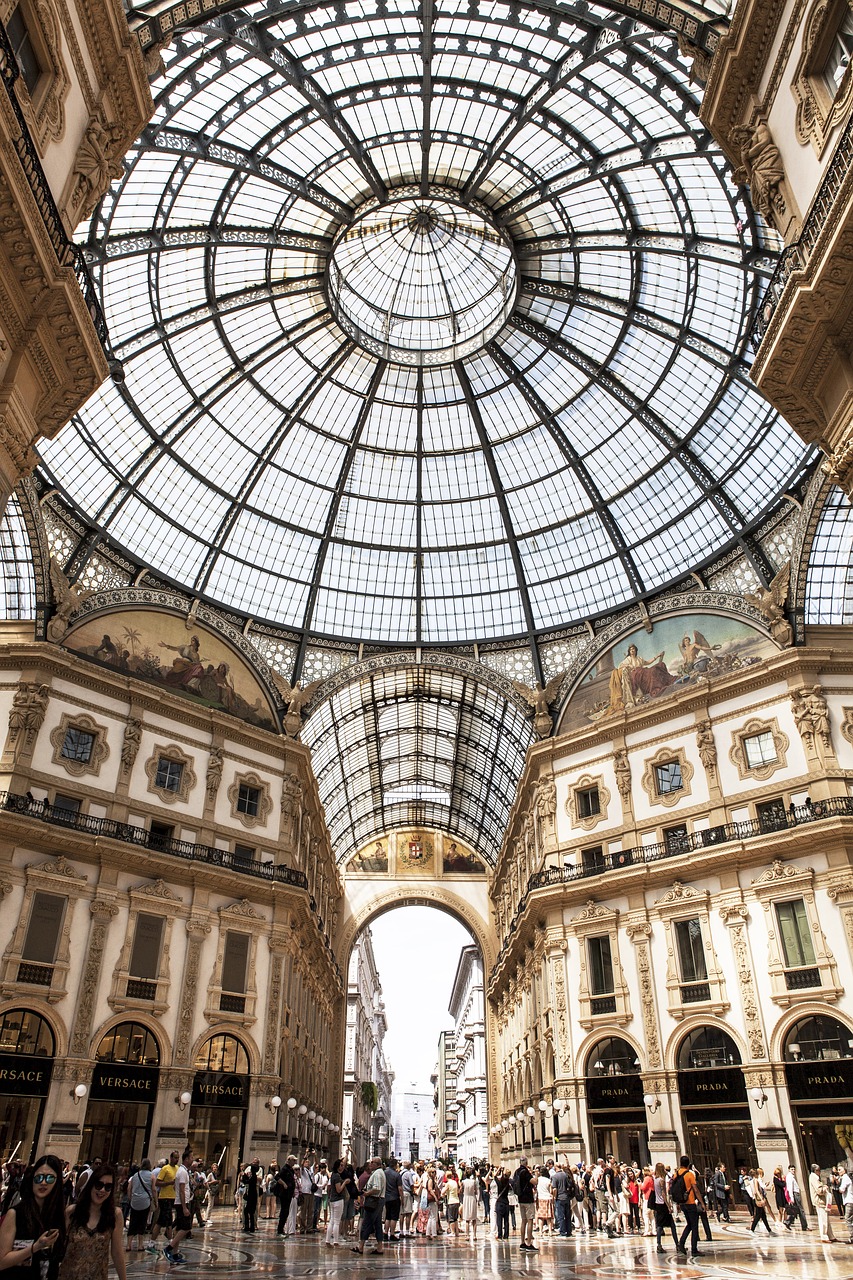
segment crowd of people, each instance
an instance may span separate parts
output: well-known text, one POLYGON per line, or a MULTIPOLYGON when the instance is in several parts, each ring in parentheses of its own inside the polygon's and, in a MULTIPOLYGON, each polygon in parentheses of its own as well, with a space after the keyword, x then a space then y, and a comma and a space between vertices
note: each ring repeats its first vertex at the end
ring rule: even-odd
MULTIPOLYGON (((325 1247, 380 1253, 396 1242, 477 1241, 479 1227, 500 1242, 517 1234, 519 1250, 535 1252, 548 1238, 592 1235, 654 1237, 658 1254, 670 1238, 677 1254, 701 1259, 700 1232, 711 1241, 713 1224, 728 1223, 735 1200, 745 1205, 751 1231, 810 1230, 795 1166, 777 1167, 768 1178, 760 1167, 729 1172, 723 1162, 700 1172, 685 1155, 674 1168, 661 1163, 643 1168, 606 1157, 585 1165, 549 1160, 535 1166, 522 1156, 513 1168, 480 1162, 404 1161, 376 1158, 357 1166, 346 1156, 329 1162, 309 1151, 264 1169, 256 1157, 238 1170, 234 1191, 235 1227, 250 1235, 261 1221, 273 1220, 280 1237, 322 1236, 325 1247)), ((189 1153, 172 1152, 153 1167, 149 1161, 117 1168, 96 1160, 72 1168, 48 1154, 29 1167, 13 1161, 4 1165, 0 1217, 0 1273, 11 1280, 106 1280, 111 1262, 121 1280, 126 1280, 126 1255, 143 1249, 178 1266, 185 1260, 180 1248, 195 1226, 206 1227, 219 1203, 224 1184, 217 1163, 206 1168, 189 1153)), ((821 1242, 833 1243, 832 1216, 845 1225, 846 1243, 853 1245, 853 1176, 843 1165, 825 1175, 813 1164, 808 1180, 808 1197, 816 1211, 821 1242)))

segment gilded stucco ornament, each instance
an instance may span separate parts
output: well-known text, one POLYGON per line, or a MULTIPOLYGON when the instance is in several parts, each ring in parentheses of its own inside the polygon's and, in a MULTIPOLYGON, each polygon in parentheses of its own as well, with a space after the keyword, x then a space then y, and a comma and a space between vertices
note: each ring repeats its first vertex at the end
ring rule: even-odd
POLYGON ((532 689, 521 682, 513 681, 513 686, 533 710, 533 720, 535 731, 540 739, 548 738, 553 732, 553 721, 550 709, 557 696, 564 675, 561 671, 543 687, 538 681, 532 689))
POLYGON ((757 593, 743 592, 743 598, 757 609, 768 624, 773 638, 781 647, 789 647, 793 642, 793 629, 785 617, 784 609, 788 597, 791 569, 789 560, 772 580, 769 587, 761 587, 757 593))
POLYGON ((50 560, 50 575, 55 607, 54 613, 47 625, 46 634, 49 641, 60 644, 70 628, 72 618, 80 609, 85 600, 94 595, 95 591, 82 588, 76 584, 72 584, 53 556, 50 560))
POLYGON ((284 719, 284 725, 287 736, 295 739, 299 737, 302 725, 302 710, 322 681, 317 679, 303 687, 298 684, 291 686, 275 669, 269 669, 274 683, 286 707, 284 719))

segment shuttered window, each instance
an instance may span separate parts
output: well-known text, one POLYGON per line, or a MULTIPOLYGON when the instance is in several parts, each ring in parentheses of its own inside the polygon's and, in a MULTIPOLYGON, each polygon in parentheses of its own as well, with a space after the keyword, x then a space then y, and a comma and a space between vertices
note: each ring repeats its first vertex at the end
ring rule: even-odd
POLYGON ((66 900, 58 895, 38 892, 34 896, 30 919, 25 938, 22 954, 23 959, 31 962, 50 965, 54 964, 63 919, 66 900))
POLYGON ((158 978, 163 935, 164 917, 141 913, 137 917, 129 968, 130 975, 137 978, 154 979, 158 978))
POLYGON ((250 942, 250 935, 228 931, 226 935, 223 962, 221 987, 226 991, 245 994, 250 942))

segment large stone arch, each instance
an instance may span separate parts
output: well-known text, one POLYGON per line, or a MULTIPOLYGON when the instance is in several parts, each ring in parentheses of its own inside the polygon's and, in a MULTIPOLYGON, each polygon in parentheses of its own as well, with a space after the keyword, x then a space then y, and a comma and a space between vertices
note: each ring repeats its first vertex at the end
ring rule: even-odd
MULTIPOLYGON (((436 908, 452 916, 468 929, 480 949, 484 965, 484 987, 497 958, 498 940, 492 921, 487 882, 482 880, 451 881, 436 879, 390 880, 386 877, 373 879, 360 875, 349 879, 344 876, 344 894, 341 923, 337 933, 335 954, 342 973, 347 975, 352 948, 360 932, 380 915, 404 906, 424 906, 436 908)), ((500 1080, 497 1058, 497 1021, 489 997, 484 993, 485 1051, 487 1071, 487 1091, 490 1125, 502 1114, 500 1080)), ((345 995, 341 1000, 340 1034, 337 1049, 337 1109, 341 1112, 345 1044, 345 995)))

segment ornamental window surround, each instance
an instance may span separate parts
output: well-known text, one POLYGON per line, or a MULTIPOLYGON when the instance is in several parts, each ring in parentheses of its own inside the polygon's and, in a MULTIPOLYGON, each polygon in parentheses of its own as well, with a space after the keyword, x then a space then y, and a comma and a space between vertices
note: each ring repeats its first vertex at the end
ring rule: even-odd
POLYGON ((254 773, 236 775, 226 793, 231 807, 231 816, 245 827, 250 828, 265 825, 273 806, 268 783, 254 773))
POLYGON ((674 749, 666 747, 646 759, 641 780, 643 788, 651 805, 673 806, 691 794, 691 784, 694 772, 693 766, 688 760, 683 748, 674 749))
POLYGON ((165 803, 186 802, 197 781, 192 758, 174 744, 155 746, 153 754, 145 763, 145 770, 148 780, 148 791, 165 803))
POLYGON ((780 730, 777 719, 765 720, 754 718, 746 722, 733 736, 729 757, 737 769, 741 780, 765 780, 787 764, 786 753, 790 744, 788 737, 780 730))
POLYGON ((677 881, 654 905, 653 915, 663 922, 666 946, 667 963, 665 980, 669 1015, 677 1020, 696 1012, 720 1015, 730 1008, 723 972, 714 949, 710 913, 710 894, 677 881))
POLYGON ((0 994, 5 998, 27 992, 31 998, 35 991, 51 1004, 66 997, 70 958, 70 937, 76 905, 88 882, 62 856, 55 860, 27 867, 27 881, 15 928, 0 962, 0 994))
POLYGON ((805 22, 801 57, 795 69, 791 88, 797 103, 795 126, 798 139, 804 146, 810 142, 819 157, 824 152, 836 127, 843 122, 853 101, 853 73, 849 67, 853 50, 853 8, 849 0, 816 0, 805 22))
POLYGON ((752 889, 764 909, 768 941, 768 967, 772 1000, 781 1007, 789 1007, 797 1001, 819 999, 835 1002, 843 992, 835 959, 827 944, 816 905, 813 871, 777 860, 752 883, 752 889))
POLYGON ((86 715, 70 715, 62 714, 59 724, 50 732, 50 742, 53 749, 52 763, 73 776, 98 775, 102 765, 109 755, 105 728, 86 715))
POLYGON ((628 989, 620 959, 618 934, 619 912, 608 908, 590 899, 582 911, 567 926, 567 931, 578 939, 578 973, 577 996, 579 1004, 579 1023, 587 1029, 602 1022, 623 1026, 632 1019, 628 989))

